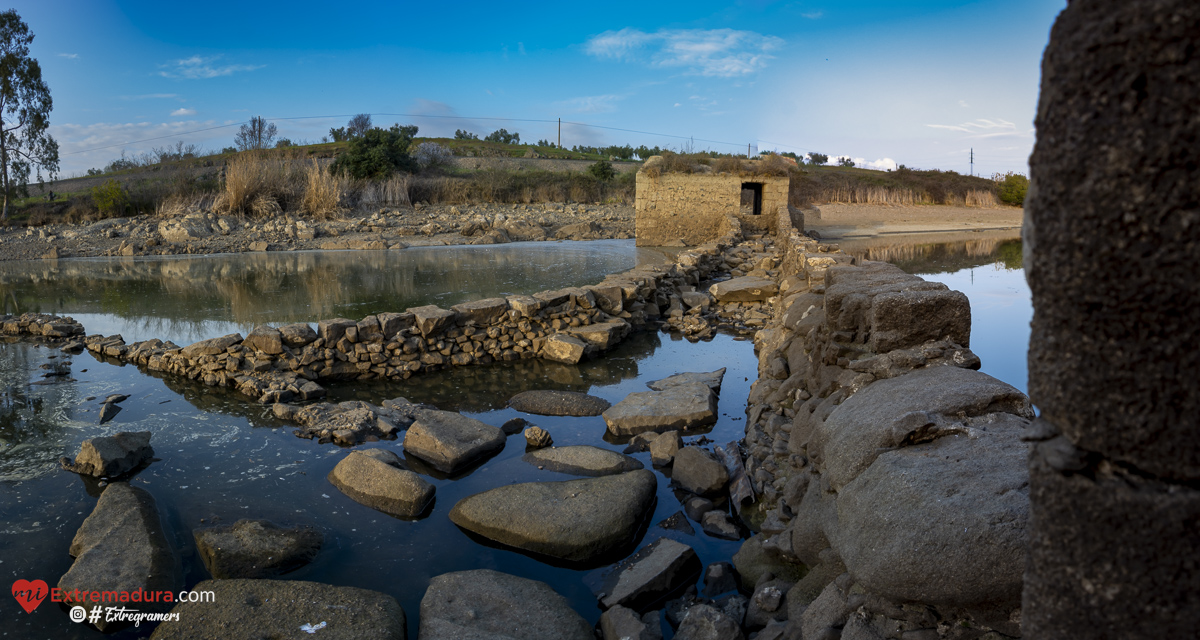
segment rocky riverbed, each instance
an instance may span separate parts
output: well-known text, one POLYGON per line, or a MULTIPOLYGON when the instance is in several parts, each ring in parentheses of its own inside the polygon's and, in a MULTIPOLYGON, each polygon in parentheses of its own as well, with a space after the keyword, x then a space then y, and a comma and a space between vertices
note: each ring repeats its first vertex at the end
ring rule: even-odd
POLYGON ((597 204, 475 205, 418 205, 414 207, 386 208, 321 220, 295 214, 280 214, 264 218, 222 214, 196 208, 169 215, 142 215, 77 224, 51 224, 36 228, 0 227, 0 260, 78 257, 235 253, 255 251, 324 250, 373 250, 435 245, 496 244, 516 241, 622 239, 634 237, 634 210, 630 206, 597 204))

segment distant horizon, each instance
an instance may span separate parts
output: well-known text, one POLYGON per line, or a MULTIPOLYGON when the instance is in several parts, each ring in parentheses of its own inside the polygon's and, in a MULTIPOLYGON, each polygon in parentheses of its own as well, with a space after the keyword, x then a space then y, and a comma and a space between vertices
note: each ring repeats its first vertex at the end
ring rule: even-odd
POLYGON ((451 12, 437 8, 384 6, 329 15, 325 5, 306 2, 240 8, 216 2, 200 12, 142 2, 16 1, 15 8, 36 36, 30 51, 39 61, 55 102, 50 131, 60 143, 60 178, 81 174, 126 154, 135 156, 180 140, 214 152, 231 145, 238 124, 257 114, 277 123, 280 137, 314 143, 357 113, 371 113, 376 126, 416 124, 421 137, 452 137, 456 128, 483 136, 501 127, 520 134, 522 142, 555 141, 561 116, 564 147, 624 145, 739 153, 773 151, 847 157, 863 168, 888 169, 898 166, 970 173, 969 154, 974 148, 976 175, 1028 171, 1042 54, 1053 19, 1066 2, 929 0, 896 4, 870 0, 848 8, 834 3, 747 1, 732 7, 712 2, 673 6, 548 7, 542 10, 467 3, 451 12))

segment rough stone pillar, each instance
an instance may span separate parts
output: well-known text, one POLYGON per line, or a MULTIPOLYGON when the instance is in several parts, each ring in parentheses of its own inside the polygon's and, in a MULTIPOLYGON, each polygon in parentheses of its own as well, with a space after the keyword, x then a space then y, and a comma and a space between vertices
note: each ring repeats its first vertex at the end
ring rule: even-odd
POLYGON ((1031 159, 1033 183, 1026 209, 1026 266, 1035 308, 1029 358, 1031 398, 1043 414, 1030 430, 1031 537, 1023 600, 1023 632, 1025 638, 1194 638, 1200 628, 1200 97, 1200 3, 1195 0, 1074 0, 1058 17, 1044 58, 1035 150, 1031 159))

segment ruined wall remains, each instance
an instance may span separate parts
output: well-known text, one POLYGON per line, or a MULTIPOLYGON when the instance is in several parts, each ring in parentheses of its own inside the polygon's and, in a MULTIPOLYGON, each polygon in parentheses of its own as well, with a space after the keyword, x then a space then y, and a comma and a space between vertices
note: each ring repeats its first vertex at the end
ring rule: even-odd
POLYGON ((780 210, 778 241, 786 246, 773 320, 754 337, 761 365, 748 404, 745 469, 757 501, 741 508, 762 518, 759 533, 745 543, 733 561, 743 578, 774 573, 770 586, 785 591, 785 637, 936 638, 1000 638, 1018 635, 1028 507, 1026 448, 1019 437, 1034 415, 1027 397, 1011 386, 977 371, 981 362, 969 349, 971 310, 966 296, 883 263, 857 261, 834 246, 813 241, 792 229, 788 211, 780 210))
POLYGON ((1200 5, 1192 0, 1075 0, 1058 16, 1044 58, 1035 150, 1031 158, 1032 181, 1024 225, 1027 272, 1035 304, 1029 358, 1030 395, 1042 412, 1028 439, 1037 442, 1029 461, 1032 508, 1029 564, 1025 585, 1023 631, 1031 638, 1194 638, 1200 625, 1200 393, 1195 372, 1200 369, 1200 157, 1200 5))
POLYGON ((776 233, 776 213, 781 206, 786 208, 790 181, 787 177, 756 176, 742 176, 731 174, 701 174, 663 173, 654 178, 640 170, 636 177, 635 222, 637 245, 642 246, 663 246, 671 242, 681 240, 689 246, 705 244, 725 235, 727 216, 739 220, 743 231, 748 234, 776 233), (742 185, 746 183, 762 183, 762 198, 761 215, 744 213, 741 206, 742 185))

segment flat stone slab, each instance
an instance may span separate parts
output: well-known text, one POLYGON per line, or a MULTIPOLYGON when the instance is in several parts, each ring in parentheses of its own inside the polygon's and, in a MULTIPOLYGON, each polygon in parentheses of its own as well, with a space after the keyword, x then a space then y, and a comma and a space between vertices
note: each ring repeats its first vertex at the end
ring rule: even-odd
POLYGON ((628 436, 651 431, 660 432, 672 430, 684 430, 715 423, 717 419, 717 402, 712 390, 705 384, 692 382, 671 387, 661 391, 638 392, 629 394, 626 398, 602 413, 609 430, 614 436, 628 436))
POLYGON ((690 546, 668 538, 660 538, 629 558, 587 580, 605 609, 620 605, 641 611, 683 585, 694 583, 703 568, 697 554, 690 546))
POLYGON ((205 355, 217 355, 226 352, 227 348, 241 342, 243 338, 240 333, 236 333, 220 337, 199 341, 183 348, 180 354, 188 358, 195 358, 205 355))
POLYGON ((178 620, 159 624, 150 640, 226 640, 233 638, 314 638, 328 640, 355 640, 363 638, 386 640, 406 640, 407 634, 405 613, 394 597, 374 591, 304 581, 231 579, 202 581, 193 588, 197 592, 213 591, 215 602, 179 603, 171 611, 178 614, 178 620))
POLYGON ((569 640, 593 640, 592 628, 570 605, 566 599, 544 583, 490 570, 482 569, 444 574, 433 578, 421 602, 419 640, 523 640, 537 638, 569 640))
POLYGON ((609 402, 600 398, 579 392, 548 390, 532 390, 519 393, 509 400, 509 406, 519 411, 540 415, 585 417, 600 415, 611 406, 609 402))
POLYGON ((452 473, 470 464, 479 458, 503 448, 507 439, 500 429, 457 413, 437 410, 422 411, 406 433, 403 444, 405 451, 445 473, 452 473))
POLYGON ((415 325, 422 335, 426 337, 438 333, 448 325, 456 316, 455 312, 443 309, 434 305, 427 305, 421 307, 411 308, 406 311, 413 314, 415 325))
MULTIPOLYGON (((98 477, 116 478, 126 474, 153 458, 154 452, 150 445, 151 431, 142 432, 119 432, 113 435, 88 439, 83 442, 74 462, 64 457, 59 460, 63 468, 76 473, 98 477)), ((104 408, 121 409, 114 404, 119 400, 104 403, 104 408)))
MULTIPOLYGON (((92 512, 83 522, 71 543, 69 551, 76 561, 58 583, 58 587, 68 593, 67 600, 73 603, 88 606, 102 603, 91 601, 92 592, 116 591, 121 592, 173 590, 180 586, 174 554, 165 534, 153 499, 148 492, 124 482, 111 483, 105 488, 92 512), (81 597, 76 601, 71 597, 77 590, 81 597)), ((168 607, 160 603, 143 603, 141 609, 145 611, 165 611, 168 607)), ((109 624, 102 618, 96 626, 103 631, 109 624)))
POLYGON ((607 322, 596 323, 566 330, 566 332, 602 350, 606 350, 616 345, 627 336, 632 328, 625 320, 618 318, 607 322))
POLYGON ((710 294, 719 302, 747 302, 764 301, 778 293, 778 286, 774 281, 756 276, 743 276, 712 285, 709 290, 710 294))
POLYGON ((456 324, 461 325, 472 324, 482 326, 490 325, 504 318, 509 308, 508 301, 504 298, 489 298, 451 306, 451 310, 456 313, 456 324))
POLYGON ((269 578, 295 570, 309 563, 317 554, 323 541, 323 534, 317 529, 307 526, 282 528, 266 520, 243 519, 231 524, 193 530, 197 551, 210 574, 216 579, 241 578, 269 578))
POLYGON ((629 456, 602 448, 584 445, 542 449, 525 454, 523 459, 527 462, 550 471, 586 476, 597 476, 612 475, 645 468, 641 462, 629 456))
POLYGON ((367 452, 355 451, 339 462, 328 475, 328 481, 356 502, 391 515, 402 517, 416 517, 423 513, 435 497, 435 487, 413 472, 400 467, 398 457, 393 453, 373 448, 367 452))
POLYGON ((583 358, 587 351, 588 343, 577 337, 566 334, 555 334, 547 338, 542 349, 542 358, 567 364, 576 364, 583 358))
POLYGON ((570 481, 525 483, 503 486, 461 499, 448 516, 458 526, 500 543, 535 553, 574 562, 585 562, 631 542, 654 502, 657 483, 654 473, 644 469, 616 475, 570 481))
POLYGON ((676 374, 660 380, 648 382, 647 386, 652 390, 661 391, 681 385, 693 383, 701 383, 707 385, 714 393, 719 395, 726 368, 722 368, 713 372, 701 373, 692 372, 676 374))

